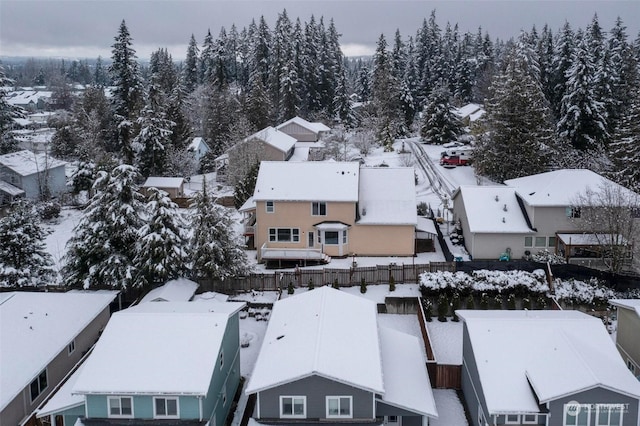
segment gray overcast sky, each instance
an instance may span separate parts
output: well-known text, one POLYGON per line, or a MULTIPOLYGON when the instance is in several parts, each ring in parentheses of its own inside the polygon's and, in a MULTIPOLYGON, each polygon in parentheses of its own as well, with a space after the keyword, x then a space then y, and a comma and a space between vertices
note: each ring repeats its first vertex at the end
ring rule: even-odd
POLYGON ((175 59, 183 59, 189 38, 193 32, 200 46, 209 27, 215 38, 223 26, 228 30, 234 22, 239 29, 248 25, 252 19, 264 15, 270 27, 274 27, 277 14, 285 8, 293 21, 298 16, 304 23, 312 15, 333 18, 341 36, 341 45, 347 55, 370 54, 380 33, 384 33, 389 39, 398 27, 404 38, 415 33, 424 18, 428 18, 431 10, 435 9, 438 23, 443 29, 447 21, 459 24, 461 32, 469 31, 476 32, 479 26, 488 31, 492 38, 509 38, 517 35, 520 29, 528 30, 535 24, 539 31, 546 22, 555 33, 567 19, 574 28, 585 28, 596 12, 602 27, 607 31, 612 27, 617 16, 622 17, 631 41, 637 37, 640 25, 640 0, 560 1, 543 0, 533 1, 454 0, 442 1, 412 0, 305 0, 290 1, 268 0, 127 0, 0 0, 0 56, 20 56, 109 57, 111 46, 121 20, 125 18, 139 58, 144 58, 159 47, 167 47, 175 59))

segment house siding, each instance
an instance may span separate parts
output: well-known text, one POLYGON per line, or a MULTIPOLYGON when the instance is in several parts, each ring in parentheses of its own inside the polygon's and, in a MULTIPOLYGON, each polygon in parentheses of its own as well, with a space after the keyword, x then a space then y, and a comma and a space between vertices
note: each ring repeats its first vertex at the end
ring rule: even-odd
POLYGON ((294 122, 288 124, 278 128, 278 130, 291 136, 300 142, 316 142, 318 139, 318 135, 310 130, 294 122))
POLYGON ((423 416, 419 415, 410 411, 395 407, 384 403, 380 401, 376 401, 376 414, 378 417, 387 416, 402 416, 401 423, 404 426, 422 426, 423 422, 423 416))
POLYGON ((415 225, 357 225, 357 224, 349 230, 349 248, 351 253, 364 256, 384 256, 388 255, 401 256, 413 256, 415 251, 415 225))
POLYGON ((103 311, 94 318, 81 333, 75 336, 75 351, 69 355, 67 345, 57 354, 47 367, 47 388, 33 401, 31 401, 30 389, 31 379, 29 383, 12 402, 7 405, 0 415, 0 424, 3 426, 13 426, 19 424, 26 416, 30 415, 47 396, 51 393, 73 367, 98 339, 100 330, 104 328, 110 316, 110 312, 107 306, 103 311))
POLYGON ((326 396, 353 396, 353 418, 373 420, 375 416, 374 393, 317 376, 311 376, 306 378, 288 383, 281 386, 259 392, 258 396, 259 404, 259 410, 256 414, 256 419, 276 419, 280 417, 279 396, 306 396, 307 402, 307 419, 326 419, 326 396))
POLYGON ((638 336, 640 332, 640 317, 632 310, 618 307, 617 312, 618 321, 617 325, 616 346, 621 354, 626 365, 629 360, 635 365, 635 376, 640 375, 640 340, 638 336))
MULTIPOLYGON (((577 402, 581 404, 620 404, 626 404, 627 408, 623 415, 623 426, 638 426, 638 399, 634 398, 603 388, 595 388, 590 390, 574 394, 567 397, 549 402, 549 409, 550 417, 549 426, 563 426, 563 416, 564 404, 571 402, 577 402)), ((595 407, 591 414, 589 425, 596 426, 595 411, 595 407)))
POLYGON ((471 344, 466 324, 463 324, 463 354, 462 377, 462 390, 464 397, 471 419, 477 423, 479 405, 481 406, 487 421, 489 418, 486 402, 478 372, 474 354, 471 344))

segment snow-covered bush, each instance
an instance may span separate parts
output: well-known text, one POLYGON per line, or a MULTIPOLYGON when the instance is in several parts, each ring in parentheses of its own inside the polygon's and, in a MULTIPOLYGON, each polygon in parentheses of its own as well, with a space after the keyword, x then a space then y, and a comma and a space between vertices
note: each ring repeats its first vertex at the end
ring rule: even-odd
POLYGON ((42 220, 50 220, 59 217, 61 209, 61 207, 59 203, 55 201, 49 201, 41 203, 37 206, 38 214, 42 220))
POLYGON ((428 294, 438 293, 442 291, 451 291, 456 290, 464 295, 473 292, 495 292, 500 293, 504 292, 527 293, 547 293, 549 289, 544 271, 542 270, 536 270, 532 272, 518 271, 501 271, 479 270, 473 271, 472 275, 462 272, 456 272, 454 273, 446 271, 430 273, 423 273, 420 277, 420 283, 428 294))
POLYGON ((565 258, 556 254, 552 253, 547 250, 541 250, 536 253, 529 256, 527 256, 528 260, 540 263, 550 263, 551 265, 560 264, 566 264, 565 258))
POLYGON ((554 284, 555 291, 555 295, 557 299, 566 303, 595 305, 604 303, 608 300, 616 297, 616 292, 610 288, 606 287, 596 279, 592 278, 588 282, 572 279, 564 281, 557 279, 554 284))

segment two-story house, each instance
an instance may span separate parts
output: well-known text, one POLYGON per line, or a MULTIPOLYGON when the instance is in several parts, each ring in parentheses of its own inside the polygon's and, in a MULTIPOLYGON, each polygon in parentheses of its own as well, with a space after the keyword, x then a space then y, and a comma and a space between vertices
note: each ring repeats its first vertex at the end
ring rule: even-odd
MULTIPOLYGON (((67 192, 65 169, 66 162, 54 158, 49 155, 41 153, 35 153, 25 150, 6 154, 0 156, 0 180, 11 186, 10 190, 5 193, 4 197, 10 196, 14 193, 16 188, 24 192, 26 198, 36 200, 49 196, 55 197, 67 192)), ((3 196, 0 193, 0 202, 3 196)))
MULTIPOLYGON (((244 307, 244 303, 234 302, 201 301, 197 302, 160 302, 142 303, 113 315, 95 347, 84 364, 71 390, 71 394, 83 396, 82 423, 87 426, 163 422, 175 425, 223 425, 229 413, 240 379, 239 311, 244 307)), ((66 411, 74 406, 62 406, 57 410, 44 406, 42 412, 52 416, 69 415, 66 411)))
POLYGON ((463 320, 463 348, 462 389, 469 412, 474 425, 618 426, 637 426, 639 421, 640 383, 626 367, 601 320, 577 311, 505 311, 457 310, 457 315, 463 320))
POLYGON ((54 292, 0 292, 0 425, 5 426, 16 426, 26 421, 35 410, 95 343, 110 317, 110 305, 117 296, 118 291, 77 292, 58 293, 54 292))
MULTIPOLYGON (((452 194, 454 219, 459 223, 463 232, 466 249, 474 259, 497 259, 504 251, 510 251, 512 257, 517 258, 543 250, 551 251, 569 258, 579 257, 588 251, 580 248, 596 245, 598 239, 591 234, 586 234, 579 226, 581 207, 577 205, 585 202, 585 194, 589 191, 598 191, 604 186, 616 188, 634 198, 638 195, 605 178, 589 170, 583 169, 563 169, 505 181, 505 186, 461 186, 452 194)), ((603 230, 594 228, 591 232, 596 233, 603 230)))
POLYGON ((259 261, 313 261, 317 262, 328 261, 330 256, 412 256, 415 251, 415 229, 417 221, 414 174, 412 168, 363 168, 356 162, 261 162, 253 198, 255 205, 255 223, 252 228, 259 261))
POLYGON ((608 302, 617 308, 617 319, 616 346, 620 353, 628 368, 636 377, 640 377, 640 299, 612 299, 608 302))
POLYGON ((245 390, 246 395, 256 394, 256 402, 252 418, 266 424, 293 424, 302 425, 325 424, 426 426, 431 418, 438 417, 426 367, 424 354, 417 337, 378 325, 376 304, 367 299, 325 286, 314 290, 281 300, 275 303, 255 367, 245 390))
POLYGON ((290 119, 277 126, 276 129, 293 137, 299 142, 317 142, 325 134, 331 130, 329 127, 320 122, 310 122, 300 117, 297 116, 290 119))

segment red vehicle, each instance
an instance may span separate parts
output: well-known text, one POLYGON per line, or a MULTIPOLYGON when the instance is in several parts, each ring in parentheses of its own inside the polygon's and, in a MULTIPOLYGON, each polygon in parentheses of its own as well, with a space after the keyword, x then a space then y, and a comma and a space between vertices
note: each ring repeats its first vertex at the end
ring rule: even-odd
POLYGON ((458 148, 456 149, 451 149, 444 151, 441 155, 440 164, 446 168, 452 168, 458 166, 463 166, 470 165, 472 160, 472 149, 462 149, 458 148))

